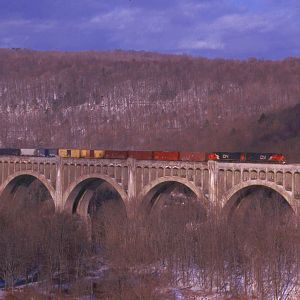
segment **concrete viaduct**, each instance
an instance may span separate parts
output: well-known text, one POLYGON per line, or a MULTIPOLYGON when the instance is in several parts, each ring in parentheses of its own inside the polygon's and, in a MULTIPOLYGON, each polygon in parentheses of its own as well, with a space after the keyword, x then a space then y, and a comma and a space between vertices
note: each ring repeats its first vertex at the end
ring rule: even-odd
POLYGON ((135 160, 131 158, 125 160, 91 159, 22 157, 15 156, 1 156, 0 161, 0 198, 13 193, 25 182, 30 188, 30 183, 35 180, 40 181, 49 192, 57 211, 66 211, 70 213, 76 213, 84 217, 88 215, 88 206, 95 189, 104 183, 111 186, 119 195, 122 200, 128 216, 132 214, 130 203, 138 201, 140 206, 151 209, 156 197, 171 183, 179 183, 189 188, 206 207, 216 205, 223 208, 235 199, 238 194, 250 188, 266 187, 281 195, 295 212, 300 212, 300 165, 262 164, 213 162, 149 161, 135 160))

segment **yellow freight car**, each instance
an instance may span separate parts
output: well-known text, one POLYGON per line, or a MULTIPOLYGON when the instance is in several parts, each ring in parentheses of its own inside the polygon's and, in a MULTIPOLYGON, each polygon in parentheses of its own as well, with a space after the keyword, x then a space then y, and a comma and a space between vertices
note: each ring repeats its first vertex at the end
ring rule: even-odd
POLYGON ((80 158, 80 149, 71 149, 71 157, 74 158, 80 158))
POLYGON ((58 149, 58 155, 63 158, 65 158, 70 157, 71 153, 71 151, 67 149, 58 149))
POLYGON ((80 150, 78 149, 59 149, 58 151, 58 155, 63 158, 80 158, 80 150))
POLYGON ((90 158, 91 156, 91 152, 92 150, 85 149, 81 149, 80 152, 80 157, 83 158, 90 158))
POLYGON ((98 150, 80 149, 59 149, 58 151, 58 155, 63 158, 103 158, 105 154, 105 151, 103 150, 98 150))

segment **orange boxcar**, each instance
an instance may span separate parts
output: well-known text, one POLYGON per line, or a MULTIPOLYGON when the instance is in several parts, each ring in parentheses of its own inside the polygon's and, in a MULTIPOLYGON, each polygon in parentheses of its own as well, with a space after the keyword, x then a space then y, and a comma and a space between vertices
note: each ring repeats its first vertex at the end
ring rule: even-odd
POLYGON ((152 160, 153 158, 153 152, 151 151, 129 151, 128 153, 128 157, 133 158, 139 160, 152 160))
POLYGON ((154 160, 165 160, 169 161, 172 160, 179 160, 179 152, 172 152, 158 151, 154 151, 153 154, 154 160))
POLYGON ((121 151, 107 150, 109 151, 105 151, 105 153, 104 158, 111 159, 127 159, 128 157, 128 151, 121 151))
POLYGON ((206 153, 204 152, 180 152, 180 160, 185 161, 205 161, 206 159, 206 153))

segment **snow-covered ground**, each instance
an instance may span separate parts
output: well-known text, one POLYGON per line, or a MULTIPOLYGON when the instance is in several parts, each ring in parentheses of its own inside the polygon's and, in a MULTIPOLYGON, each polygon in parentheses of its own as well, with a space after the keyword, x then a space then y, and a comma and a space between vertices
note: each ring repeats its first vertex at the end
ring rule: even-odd
MULTIPOLYGON (((226 297, 224 294, 218 293, 216 289, 210 290, 204 288, 199 282, 198 271, 196 267, 190 270, 188 278, 183 279, 181 273, 171 273, 165 265, 155 264, 150 265, 136 266, 128 271, 128 276, 140 276, 151 275, 159 279, 164 278, 167 280, 162 279, 159 285, 155 289, 157 292, 157 299, 194 300, 215 300, 236 299, 238 298, 230 298, 230 287, 226 288, 226 297)), ((103 261, 95 261, 94 267, 83 280, 94 282, 101 281, 104 277, 110 273, 111 269, 109 265, 103 261)), ((300 285, 299 285, 290 291, 289 295, 279 299, 284 300, 300 300, 300 285)), ((20 291, 24 289, 32 287, 40 292, 44 291, 43 290, 41 283, 32 283, 14 288, 20 291)), ((6 292, 4 290, 0 290, 0 300, 5 299, 6 292)), ((254 296, 243 297, 238 299, 249 300, 254 299, 254 296)), ((254 294, 255 287, 248 292, 254 294)), ((85 299, 83 294, 81 299, 85 299)))

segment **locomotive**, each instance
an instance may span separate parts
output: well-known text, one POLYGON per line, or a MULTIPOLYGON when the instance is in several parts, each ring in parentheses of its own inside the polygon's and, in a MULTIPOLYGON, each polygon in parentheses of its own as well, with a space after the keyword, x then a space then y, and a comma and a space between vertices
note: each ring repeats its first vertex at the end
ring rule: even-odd
POLYGON ((280 163, 285 164, 286 162, 285 156, 283 154, 275 153, 254 153, 234 152, 216 152, 212 153, 208 153, 208 160, 222 161, 229 162, 233 162, 264 163, 280 163))
POLYGON ((139 160, 149 160, 172 161, 186 161, 203 162, 211 160, 216 161, 224 162, 259 163, 279 163, 283 164, 287 162, 283 154, 275 153, 227 152, 212 152, 208 153, 204 152, 189 152, 167 151, 127 151, 105 150, 75 149, 45 149, 43 148, 35 149, 2 148, 0 151, 0 155, 11 156, 21 156, 44 157, 54 157, 58 156, 62 158, 74 158, 115 159, 124 159, 131 158, 139 160))

